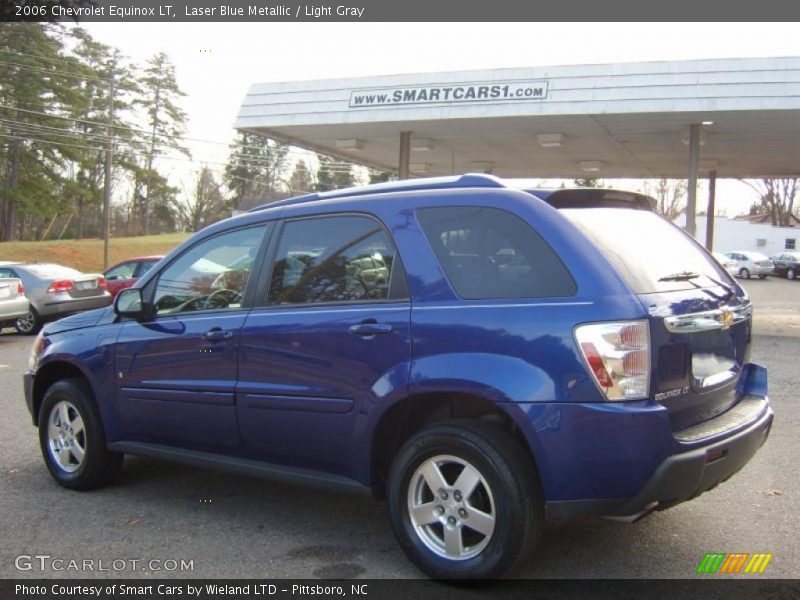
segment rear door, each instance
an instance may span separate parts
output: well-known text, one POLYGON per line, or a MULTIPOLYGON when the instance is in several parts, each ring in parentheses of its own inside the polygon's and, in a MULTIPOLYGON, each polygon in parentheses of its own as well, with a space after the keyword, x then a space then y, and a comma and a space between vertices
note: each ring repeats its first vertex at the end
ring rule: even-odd
POLYGON ((654 213, 620 208, 586 208, 561 210, 598 248, 638 296, 649 316, 652 346, 654 397, 668 408, 674 431, 681 430, 722 413, 738 401, 737 383, 749 358, 751 338, 751 306, 745 292, 703 248, 681 230, 654 213))
POLYGON ((151 292, 152 316, 144 322, 129 321, 123 325, 117 344, 116 363, 119 411, 124 419, 125 440, 152 442, 218 452, 231 452, 240 447, 234 402, 238 365, 240 332, 247 316, 252 283, 250 276, 256 258, 264 247, 268 226, 262 225, 225 233, 200 241, 166 266, 158 276, 151 292))
POLYGON ((351 476, 358 427, 363 425, 369 407, 397 387, 405 389, 410 353, 410 308, 403 271, 391 237, 380 222, 369 216, 345 214, 286 220, 273 243, 271 266, 267 271, 259 304, 248 317, 243 328, 237 405, 241 434, 248 451, 260 460, 351 476))

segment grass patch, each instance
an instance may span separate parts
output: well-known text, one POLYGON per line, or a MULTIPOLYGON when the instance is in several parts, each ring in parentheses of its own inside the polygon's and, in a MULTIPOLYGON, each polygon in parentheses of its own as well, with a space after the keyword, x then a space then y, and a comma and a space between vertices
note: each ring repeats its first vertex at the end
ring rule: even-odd
MULTIPOLYGON (((83 240, 70 240, 35 242, 0 242, 0 261, 55 263, 74 268, 83 272, 103 272, 103 241, 99 239, 85 239, 83 240)), ((109 245, 109 267, 127 258, 165 254, 190 236, 186 233, 171 233, 162 235, 150 236, 111 238, 109 245)))

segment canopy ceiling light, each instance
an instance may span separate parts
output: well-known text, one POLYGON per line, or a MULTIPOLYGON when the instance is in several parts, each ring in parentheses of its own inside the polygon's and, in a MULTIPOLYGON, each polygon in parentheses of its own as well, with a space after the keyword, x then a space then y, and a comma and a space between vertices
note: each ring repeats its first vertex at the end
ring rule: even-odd
POLYGON ((581 169, 586 172, 596 172, 600 171, 603 163, 601 161, 593 160, 582 160, 579 164, 581 169))
POLYGON ((434 146, 433 140, 426 138, 412 138, 411 143, 411 151, 422 152, 429 151, 433 150, 434 146))
POLYGON ((363 149, 365 144, 363 140, 352 138, 348 138, 344 139, 336 139, 336 149, 356 151, 363 149))
POLYGON ((550 147, 559 147, 562 145, 563 135, 560 133, 541 133, 537 135, 537 140, 540 145, 545 148, 550 147))

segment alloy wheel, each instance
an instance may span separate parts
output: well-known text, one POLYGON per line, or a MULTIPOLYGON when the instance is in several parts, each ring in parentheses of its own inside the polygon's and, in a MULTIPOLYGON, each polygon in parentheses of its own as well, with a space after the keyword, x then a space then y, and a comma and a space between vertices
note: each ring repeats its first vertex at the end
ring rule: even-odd
POLYGON ((68 401, 62 400, 53 405, 48 421, 48 451, 54 462, 65 472, 73 473, 82 467, 86 453, 86 434, 83 420, 75 405, 68 401))

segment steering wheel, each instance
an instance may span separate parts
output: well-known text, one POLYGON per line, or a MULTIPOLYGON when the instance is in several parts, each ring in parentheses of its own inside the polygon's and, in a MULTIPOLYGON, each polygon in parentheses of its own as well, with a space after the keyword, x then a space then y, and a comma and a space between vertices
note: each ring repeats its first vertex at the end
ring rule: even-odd
POLYGON ((203 303, 204 305, 204 309, 226 308, 232 304, 241 301, 243 295, 236 291, 228 289, 220 289, 213 292, 206 297, 203 303), (227 299, 223 296, 228 295, 227 299))

